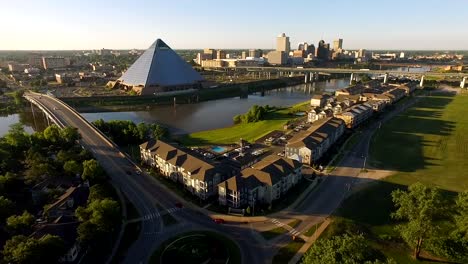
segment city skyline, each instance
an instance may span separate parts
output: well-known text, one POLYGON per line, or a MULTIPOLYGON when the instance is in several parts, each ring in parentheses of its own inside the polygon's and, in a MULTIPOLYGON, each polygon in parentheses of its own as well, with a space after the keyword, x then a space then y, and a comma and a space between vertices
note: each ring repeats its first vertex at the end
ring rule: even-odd
POLYGON ((3 28, 5 37, 0 44, 0 50, 74 50, 108 48, 113 49, 146 49, 156 37, 166 39, 169 45, 175 49, 199 49, 207 47, 219 49, 246 49, 251 48, 276 49, 276 36, 284 32, 290 37, 291 47, 295 48, 299 42, 308 42, 316 45, 323 38, 327 44, 339 38, 344 39, 343 49, 408 50, 468 50, 468 37, 463 34, 468 25, 461 15, 451 15, 455 9, 458 14, 468 13, 468 4, 461 0, 453 0, 451 5, 443 5, 435 1, 414 1, 410 3, 399 0, 395 1, 382 1, 376 6, 372 1, 362 0, 356 2, 335 1, 331 3, 319 2, 312 5, 306 1, 295 1, 286 6, 270 1, 239 1, 234 5, 223 5, 218 1, 207 0, 202 3, 185 1, 184 8, 180 8, 180 2, 175 3, 158 1, 151 3, 140 1, 129 3, 122 1, 102 1, 97 3, 87 0, 82 1, 78 4, 69 3, 65 4, 55 0, 50 1, 45 5, 39 2, 31 2, 26 10, 21 2, 9 2, 1 0, 0 5, 4 11, 4 20, 13 23, 3 28))

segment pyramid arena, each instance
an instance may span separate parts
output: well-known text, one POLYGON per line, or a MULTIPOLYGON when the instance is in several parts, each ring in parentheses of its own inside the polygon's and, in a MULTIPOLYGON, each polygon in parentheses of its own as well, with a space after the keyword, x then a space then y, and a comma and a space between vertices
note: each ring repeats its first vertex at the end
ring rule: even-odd
POLYGON ((204 80, 202 76, 196 71, 165 43, 161 39, 157 39, 135 62, 117 81, 119 85, 127 90, 132 90, 141 95, 154 95, 172 93, 201 88, 201 84, 204 80))

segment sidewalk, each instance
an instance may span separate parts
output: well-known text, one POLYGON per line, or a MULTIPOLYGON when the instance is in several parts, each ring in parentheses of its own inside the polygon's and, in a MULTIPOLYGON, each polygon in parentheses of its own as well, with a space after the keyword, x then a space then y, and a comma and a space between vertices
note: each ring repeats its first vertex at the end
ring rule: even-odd
POLYGON ((310 237, 309 237, 305 243, 298 251, 288 263, 289 264, 295 264, 299 262, 302 257, 312 245, 320 236, 323 232, 329 225, 332 221, 330 218, 327 218, 320 226, 314 234, 310 237))

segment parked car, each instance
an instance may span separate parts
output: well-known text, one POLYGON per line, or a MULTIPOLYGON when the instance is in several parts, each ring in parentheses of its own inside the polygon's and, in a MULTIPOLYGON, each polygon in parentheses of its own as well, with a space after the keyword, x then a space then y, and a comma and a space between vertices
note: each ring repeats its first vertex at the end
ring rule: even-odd
POLYGON ((215 223, 220 224, 224 224, 225 222, 225 220, 220 218, 217 218, 213 219, 215 223))

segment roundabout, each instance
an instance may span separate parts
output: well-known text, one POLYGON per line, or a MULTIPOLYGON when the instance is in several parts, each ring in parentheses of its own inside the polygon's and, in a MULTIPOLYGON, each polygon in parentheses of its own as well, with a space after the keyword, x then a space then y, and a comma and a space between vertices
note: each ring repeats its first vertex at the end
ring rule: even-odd
POLYGON ((195 231, 193 232, 189 232, 178 235, 164 242, 151 256, 150 263, 155 263, 166 264, 171 263, 204 264, 215 263, 236 264, 241 263, 240 251, 237 245, 231 240, 216 232, 204 231, 195 231))

